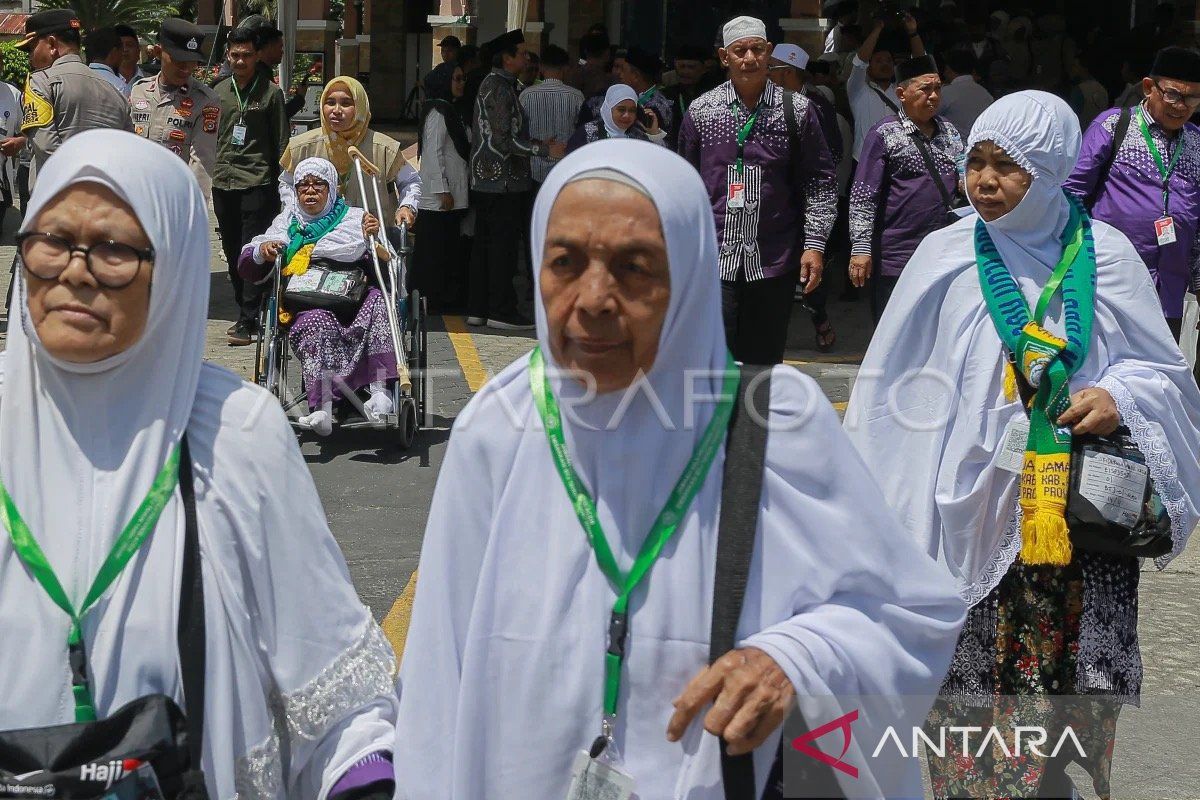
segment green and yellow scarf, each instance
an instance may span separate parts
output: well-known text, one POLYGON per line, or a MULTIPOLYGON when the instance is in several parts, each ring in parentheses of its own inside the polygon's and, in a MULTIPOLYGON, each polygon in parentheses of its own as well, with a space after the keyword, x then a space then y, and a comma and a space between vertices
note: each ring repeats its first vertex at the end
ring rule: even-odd
POLYGON ((306 272, 316 243, 344 220, 348 212, 348 206, 342 197, 338 197, 329 212, 319 218, 303 225, 297 214, 291 221, 288 228, 289 241, 285 249, 284 258, 285 267, 283 274, 287 276, 301 275, 306 272))
POLYGON ((1069 483, 1072 434, 1069 428, 1059 427, 1056 420, 1070 407, 1069 379, 1086 360, 1092 334, 1096 283, 1096 259, 1090 219, 1080 203, 1068 194, 1071 216, 1062 236, 1063 255, 1046 285, 1033 315, 1024 296, 1002 259, 981 219, 975 229, 976 260, 985 303, 1003 344, 1014 357, 1016 367, 1036 391, 1030 403, 1030 431, 1020 483, 1020 504, 1023 512, 1021 560, 1028 564, 1066 565, 1071 561, 1072 549, 1065 517, 1069 483), (1061 339, 1041 327, 1048 305, 1061 288, 1066 338, 1061 339))

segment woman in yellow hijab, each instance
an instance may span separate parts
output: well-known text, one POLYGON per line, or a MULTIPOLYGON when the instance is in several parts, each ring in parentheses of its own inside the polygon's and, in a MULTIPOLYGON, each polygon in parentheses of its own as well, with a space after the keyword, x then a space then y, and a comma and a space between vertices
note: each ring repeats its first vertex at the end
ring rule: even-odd
MULTIPOLYGON (((355 78, 338 76, 329 81, 321 94, 321 127, 290 139, 281 157, 280 195, 285 209, 294 196, 294 167, 306 158, 317 157, 329 160, 337 168, 340 194, 352 206, 367 209, 367 204, 361 194, 348 148, 357 147, 381 172, 380 196, 384 206, 384 218, 414 225, 421 192, 420 174, 404 159, 399 141, 369 128, 371 116, 369 101, 365 88, 355 78)), ((369 194, 372 190, 368 181, 366 188, 369 194)))

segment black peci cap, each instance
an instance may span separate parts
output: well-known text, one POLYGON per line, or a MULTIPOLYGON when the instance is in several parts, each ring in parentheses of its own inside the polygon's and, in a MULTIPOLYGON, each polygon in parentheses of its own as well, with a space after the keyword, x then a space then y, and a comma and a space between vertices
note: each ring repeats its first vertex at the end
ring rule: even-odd
POLYGON ((898 63, 895 68, 895 79, 898 84, 925 74, 938 74, 937 64, 932 56, 924 55, 907 59, 898 63))
POLYGON ((638 47, 630 47, 625 54, 625 59, 628 64, 642 73, 651 81, 656 80, 662 68, 662 63, 658 56, 638 47))
POLYGON ((440 40, 439 44, 439 48, 450 47, 461 48, 461 43, 457 36, 449 35, 440 40))
POLYGON ((81 27, 81 23, 74 11, 70 9, 52 9, 32 14, 26 19, 25 28, 25 36, 16 44, 19 49, 27 50, 40 37, 72 30, 79 31, 81 27))
POLYGON ((209 57, 203 47, 205 35, 202 29, 196 25, 185 20, 177 18, 165 18, 162 23, 158 38, 158 43, 175 61, 190 62, 205 60, 209 57))
POLYGON ((1200 53, 1187 48, 1173 46, 1161 49, 1156 55, 1150 72, 1151 76, 1178 80, 1188 82, 1200 82, 1200 53))

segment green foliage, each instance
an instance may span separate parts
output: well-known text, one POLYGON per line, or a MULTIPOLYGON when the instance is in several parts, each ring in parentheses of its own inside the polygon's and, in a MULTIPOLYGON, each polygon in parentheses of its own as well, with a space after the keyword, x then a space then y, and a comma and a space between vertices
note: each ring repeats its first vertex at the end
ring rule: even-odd
POLYGON ((239 12, 237 19, 243 19, 247 16, 254 14, 258 14, 263 16, 267 19, 273 21, 277 20, 277 0, 239 0, 239 12))
POLYGON ((39 9, 66 8, 73 9, 78 16, 85 32, 119 24, 129 25, 142 34, 157 32, 161 22, 166 17, 176 15, 178 10, 176 6, 163 3, 158 0, 39 0, 39 9))
POLYGON ((0 71, 0 78, 7 82, 23 88, 30 69, 28 56, 24 51, 17 49, 15 40, 0 43, 0 57, 2 61, 3 67, 0 71))

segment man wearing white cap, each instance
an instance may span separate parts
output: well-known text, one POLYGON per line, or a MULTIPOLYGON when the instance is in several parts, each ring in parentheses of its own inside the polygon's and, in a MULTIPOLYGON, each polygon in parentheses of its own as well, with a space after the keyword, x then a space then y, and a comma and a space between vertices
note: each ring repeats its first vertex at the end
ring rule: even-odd
POLYGON ((772 49, 763 21, 743 15, 725 24, 719 56, 731 79, 692 102, 680 129, 679 152, 700 172, 712 203, 718 237, 723 316, 728 344, 735 357, 745 363, 770 364, 782 362, 797 280, 811 293, 821 282, 825 244, 837 213, 833 160, 812 103, 804 94, 788 92, 767 78, 772 49))

